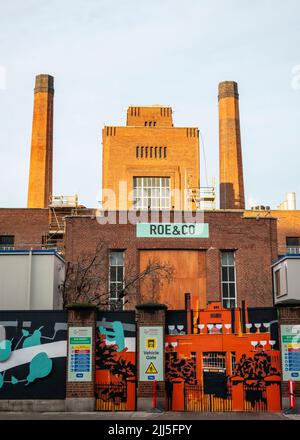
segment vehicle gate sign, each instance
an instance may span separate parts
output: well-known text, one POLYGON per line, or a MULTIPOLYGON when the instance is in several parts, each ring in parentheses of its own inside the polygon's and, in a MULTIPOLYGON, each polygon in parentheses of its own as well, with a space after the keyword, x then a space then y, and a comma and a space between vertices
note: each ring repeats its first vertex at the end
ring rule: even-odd
POLYGON ((163 367, 163 357, 164 353, 163 346, 163 327, 139 327, 139 380, 142 381, 154 381, 152 380, 163 381, 164 380, 163 367))

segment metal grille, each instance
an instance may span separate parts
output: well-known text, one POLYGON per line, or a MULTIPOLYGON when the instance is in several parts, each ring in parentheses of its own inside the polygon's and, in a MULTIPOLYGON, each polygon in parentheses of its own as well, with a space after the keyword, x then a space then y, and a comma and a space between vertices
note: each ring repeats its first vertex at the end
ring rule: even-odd
POLYGON ((231 394, 229 388, 229 395, 227 399, 221 398, 216 396, 212 394, 204 394, 203 386, 199 385, 195 385, 185 384, 185 411, 202 412, 228 412, 232 411, 232 403, 231 394))
POLYGON ((221 352, 205 352, 207 353, 203 353, 203 368, 216 368, 225 369, 226 365, 225 353, 221 352))
POLYGON ((126 411, 127 396, 127 392, 126 385, 122 384, 96 384, 96 411, 126 411))
POLYGON ((244 411, 257 412, 262 412, 267 411, 267 405, 266 386, 262 385, 253 384, 253 385, 244 384, 244 411))

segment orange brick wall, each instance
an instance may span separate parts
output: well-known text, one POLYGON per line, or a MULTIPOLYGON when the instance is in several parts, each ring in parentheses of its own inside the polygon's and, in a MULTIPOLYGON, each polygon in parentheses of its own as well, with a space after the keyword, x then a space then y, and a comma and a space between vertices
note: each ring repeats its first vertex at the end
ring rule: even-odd
POLYGON ((278 255, 286 254, 286 237, 300 237, 300 210, 295 210, 291 211, 285 210, 258 211, 251 211, 245 211, 244 215, 248 217, 272 217, 277 218, 277 226, 278 248, 278 255))
POLYGON ((236 82, 226 81, 219 84, 219 159, 220 191, 220 209, 245 209, 243 173, 239 114, 238 90, 236 82))
MULTIPOLYGON (((117 209, 125 210, 132 208, 132 203, 122 196, 123 204, 119 206, 119 181, 127 182, 128 193, 133 190, 133 176, 171 177, 171 189, 179 189, 183 191, 187 186, 197 188, 199 187, 199 141, 197 128, 173 128, 170 122, 168 127, 162 122, 158 122, 158 126, 154 127, 137 126, 115 127, 103 127, 103 189, 112 189, 116 195, 117 209), (136 146, 143 147, 148 147, 150 155, 150 147, 167 147, 166 158, 149 158, 136 158, 136 146)), ((171 198, 171 205, 182 210, 184 199, 183 195, 177 199, 171 198)), ((106 209, 116 208, 104 198, 103 203, 106 209)), ((137 122, 142 124, 144 119, 137 122)))
POLYGON ((170 107, 153 106, 147 107, 134 107, 130 106, 127 111, 127 126, 151 126, 158 126, 173 127, 172 114, 172 108, 170 107))
POLYGON ((52 189, 53 135, 53 97, 54 93, 53 84, 53 78, 49 75, 38 75, 36 78, 34 102, 31 149, 29 179, 28 194, 28 208, 44 208, 49 206, 49 198, 52 194, 52 189))

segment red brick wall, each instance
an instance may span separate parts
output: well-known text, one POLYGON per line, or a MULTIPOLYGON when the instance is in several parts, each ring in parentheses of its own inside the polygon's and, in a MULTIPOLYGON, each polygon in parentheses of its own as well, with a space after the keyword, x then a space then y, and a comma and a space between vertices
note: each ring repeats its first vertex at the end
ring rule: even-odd
MULTIPOLYGON (((128 264, 139 265, 139 250, 144 249, 202 249, 207 251, 207 301, 220 300, 220 250, 236 250, 237 266, 237 284, 238 306, 244 299, 249 307, 273 306, 271 264, 277 255, 277 239, 276 220, 271 218, 243 218, 243 212, 226 211, 206 212, 204 222, 209 223, 210 235, 208 239, 142 238, 136 238, 136 226, 131 224, 113 225, 100 225, 95 218, 66 217, 66 259, 73 261, 83 252, 93 252, 98 242, 103 241, 107 243, 107 252, 111 249, 121 249, 126 251, 125 257, 128 264)), ((133 308, 135 304, 139 302, 138 290, 135 297, 129 298, 128 308, 133 308)))
POLYGON ((49 225, 49 213, 48 209, 30 209, 8 208, 0 208, 0 235, 15 235, 15 249, 19 249, 21 250, 33 248, 34 249, 41 249, 42 245, 42 236, 48 233, 49 225))

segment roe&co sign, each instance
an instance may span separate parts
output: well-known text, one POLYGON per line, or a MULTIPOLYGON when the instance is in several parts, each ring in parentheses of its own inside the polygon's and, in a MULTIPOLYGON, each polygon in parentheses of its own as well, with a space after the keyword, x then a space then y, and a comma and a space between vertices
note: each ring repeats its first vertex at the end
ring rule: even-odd
POLYGON ((145 237, 156 238, 209 238, 209 225, 206 223, 138 223, 136 227, 137 238, 145 237))

